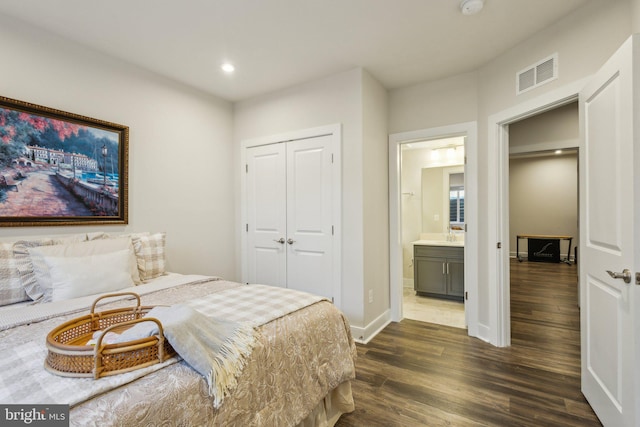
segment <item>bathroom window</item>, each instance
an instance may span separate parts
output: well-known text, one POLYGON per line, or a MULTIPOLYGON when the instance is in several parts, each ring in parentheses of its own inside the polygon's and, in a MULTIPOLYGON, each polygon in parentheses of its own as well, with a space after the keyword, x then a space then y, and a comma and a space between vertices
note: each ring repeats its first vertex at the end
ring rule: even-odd
POLYGON ((464 224, 464 186, 451 186, 449 194, 449 222, 451 226, 458 225, 460 226, 464 224))

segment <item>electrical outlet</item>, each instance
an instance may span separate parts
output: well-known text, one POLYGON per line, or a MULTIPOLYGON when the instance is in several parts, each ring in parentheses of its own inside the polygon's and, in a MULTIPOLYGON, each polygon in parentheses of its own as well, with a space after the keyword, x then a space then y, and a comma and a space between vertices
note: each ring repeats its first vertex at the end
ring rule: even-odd
POLYGON ((373 297, 373 291, 371 288, 369 291, 369 303, 373 303, 374 298, 373 297))

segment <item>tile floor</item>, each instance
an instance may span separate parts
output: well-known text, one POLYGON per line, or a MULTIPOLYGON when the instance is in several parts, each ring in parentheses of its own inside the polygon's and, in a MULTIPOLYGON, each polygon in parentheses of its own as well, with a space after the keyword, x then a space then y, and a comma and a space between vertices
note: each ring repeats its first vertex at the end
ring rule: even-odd
POLYGON ((405 318, 420 321, 461 328, 466 328, 464 304, 460 302, 442 299, 419 296, 417 296, 413 288, 403 287, 403 312, 405 318))

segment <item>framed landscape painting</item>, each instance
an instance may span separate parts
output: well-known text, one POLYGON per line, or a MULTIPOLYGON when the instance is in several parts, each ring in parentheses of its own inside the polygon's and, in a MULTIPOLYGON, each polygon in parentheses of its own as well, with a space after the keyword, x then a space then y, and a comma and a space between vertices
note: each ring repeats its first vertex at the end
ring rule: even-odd
POLYGON ((0 226, 23 226, 124 224, 128 223, 128 127, 0 96, 0 226))

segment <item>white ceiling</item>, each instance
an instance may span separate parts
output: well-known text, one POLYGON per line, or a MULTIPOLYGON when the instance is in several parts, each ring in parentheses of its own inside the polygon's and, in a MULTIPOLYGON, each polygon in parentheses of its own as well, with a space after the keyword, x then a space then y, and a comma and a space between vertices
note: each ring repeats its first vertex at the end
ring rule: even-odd
POLYGON ((388 89, 392 89, 474 70, 544 28, 589 2, 607 0, 485 0, 485 7, 479 15, 465 16, 460 13, 459 0, 1 0, 0 12, 199 89, 231 101, 241 100, 357 67, 363 67, 388 89), (229 77, 219 69, 223 61, 232 61, 237 71, 229 77))

